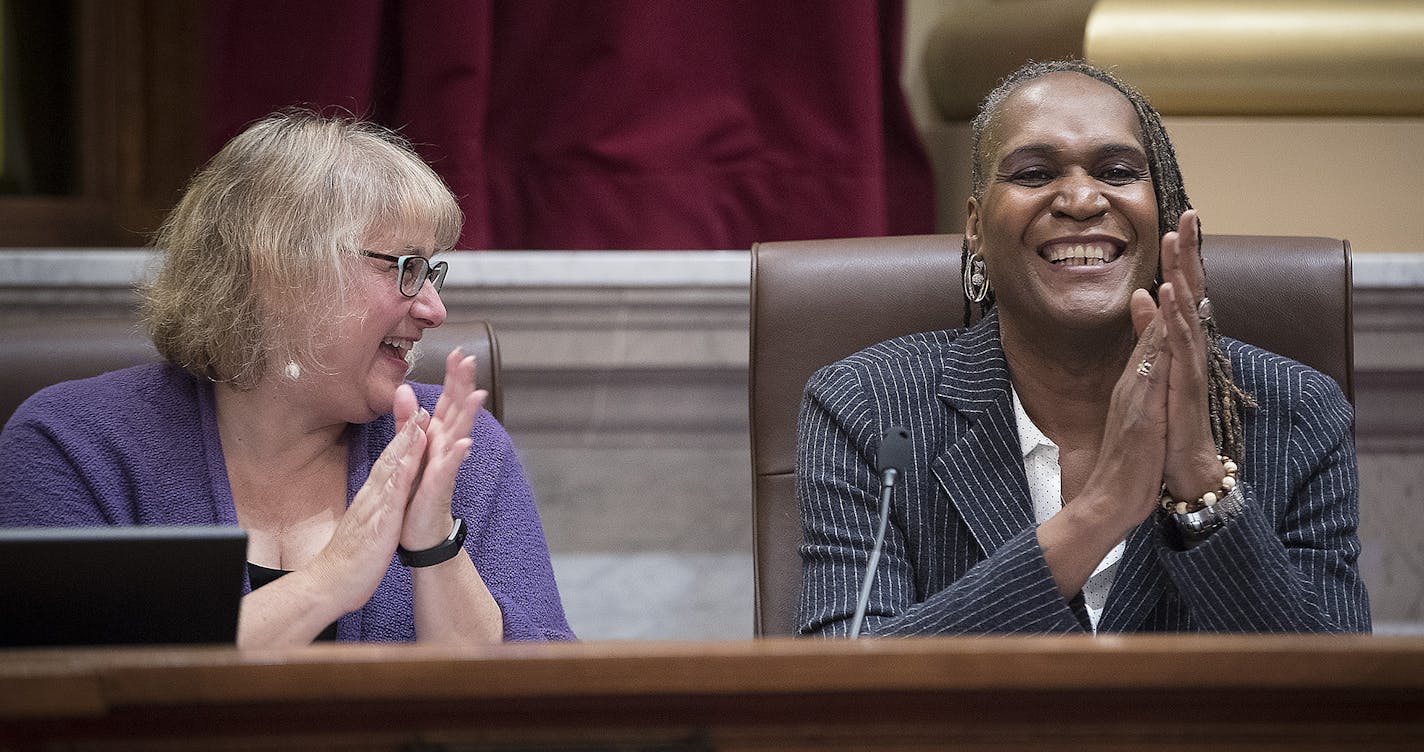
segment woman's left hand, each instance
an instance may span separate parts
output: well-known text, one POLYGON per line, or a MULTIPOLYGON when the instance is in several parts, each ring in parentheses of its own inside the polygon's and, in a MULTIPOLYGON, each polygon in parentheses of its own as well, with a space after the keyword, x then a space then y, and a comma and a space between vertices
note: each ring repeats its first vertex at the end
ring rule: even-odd
POLYGON ((1207 346, 1205 333, 1200 323, 1198 307, 1205 293, 1204 272, 1198 250, 1198 218, 1195 210, 1189 210, 1181 216, 1177 230, 1165 234, 1161 242, 1161 265, 1163 280, 1158 296, 1166 331, 1166 339, 1173 356, 1169 378, 1167 439, 1163 479, 1172 497, 1181 500, 1194 499, 1217 488, 1223 474, 1211 432, 1208 397, 1207 346))
MULTIPOLYGON (((476 360, 456 349, 447 356, 444 388, 432 416, 417 409, 412 388, 403 384, 397 390, 394 413, 398 426, 413 421, 423 421, 427 442, 422 461, 422 473, 414 487, 400 534, 400 546, 415 552, 439 545, 451 534, 454 524, 451 507, 457 473, 472 449, 471 430, 488 392, 475 389, 476 360)), ((504 628, 503 613, 479 572, 472 557, 460 555, 433 566, 412 569, 416 636, 419 642, 457 645, 500 641, 504 628)))
POLYGON ((394 411, 398 429, 411 419, 421 422, 428 439, 420 476, 417 480, 401 531, 400 545, 408 550, 423 550, 437 545, 446 539, 453 527, 451 504, 457 471, 470 452, 473 424, 488 393, 475 388, 475 360, 473 356, 465 356, 458 348, 447 355, 444 387, 432 416, 419 409, 413 392, 407 384, 397 388, 394 411))

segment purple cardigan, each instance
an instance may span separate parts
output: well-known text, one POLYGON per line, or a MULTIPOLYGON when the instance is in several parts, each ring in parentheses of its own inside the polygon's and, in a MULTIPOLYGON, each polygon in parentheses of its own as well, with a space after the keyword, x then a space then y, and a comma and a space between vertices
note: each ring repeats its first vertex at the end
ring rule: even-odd
MULTIPOLYGON (((0 432, 0 527, 132 525, 238 525, 218 432, 212 384, 169 364, 150 364, 47 387, 25 402, 0 432)), ((505 640, 573 640, 558 594, 546 544, 529 486, 506 431, 488 412, 481 411, 472 430, 473 450, 458 472, 452 512, 468 521, 469 531, 465 546, 503 613, 505 640)), ((415 639, 411 574, 394 559, 367 605, 340 618, 337 638, 344 641, 410 641, 415 639)), ((369 423, 350 427, 347 504, 364 482, 376 458, 394 436, 394 419, 389 413, 369 423)), ((441 389, 433 385, 412 384, 420 404, 432 413, 441 389)))

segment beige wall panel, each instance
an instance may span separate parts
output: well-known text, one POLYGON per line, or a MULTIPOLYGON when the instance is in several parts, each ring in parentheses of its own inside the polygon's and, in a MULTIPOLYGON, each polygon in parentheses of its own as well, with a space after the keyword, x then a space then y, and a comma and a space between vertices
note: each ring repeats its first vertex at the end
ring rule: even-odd
POLYGON ((1311 234, 1348 238, 1357 252, 1424 252, 1424 119, 1352 119, 1167 117, 1166 124, 1176 146, 1189 192, 1209 232, 1256 234, 1311 234))

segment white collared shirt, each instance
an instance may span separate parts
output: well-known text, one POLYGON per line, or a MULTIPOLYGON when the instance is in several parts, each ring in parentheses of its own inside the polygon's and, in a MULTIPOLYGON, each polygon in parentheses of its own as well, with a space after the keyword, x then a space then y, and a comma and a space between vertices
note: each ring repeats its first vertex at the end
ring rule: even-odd
MULTIPOLYGON (((1062 510, 1061 469, 1059 462, 1059 448, 1030 419, 1023 407, 1017 393, 1012 391, 1013 404, 1025 469, 1036 522, 1041 524, 1062 510)), ((1114 578, 1117 566, 1125 548, 1125 541, 1120 541, 1101 561, 1085 584, 1082 592, 1092 628, 1095 633, 1114 578)))

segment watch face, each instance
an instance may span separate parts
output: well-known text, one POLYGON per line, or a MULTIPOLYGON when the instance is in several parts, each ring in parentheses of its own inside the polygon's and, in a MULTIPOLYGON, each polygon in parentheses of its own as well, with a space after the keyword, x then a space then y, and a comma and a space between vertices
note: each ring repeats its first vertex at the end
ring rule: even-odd
POLYGON ((1173 518, 1179 528, 1184 534, 1196 536, 1215 529, 1220 523, 1214 507, 1205 507, 1194 512, 1183 514, 1174 514, 1173 518))

